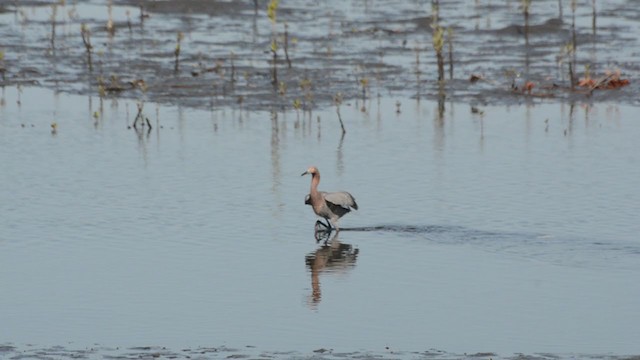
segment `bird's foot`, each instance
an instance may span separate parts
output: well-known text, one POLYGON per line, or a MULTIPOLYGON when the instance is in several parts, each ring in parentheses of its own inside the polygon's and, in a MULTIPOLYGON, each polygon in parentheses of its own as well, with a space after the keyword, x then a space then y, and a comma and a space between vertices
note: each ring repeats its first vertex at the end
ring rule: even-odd
POLYGON ((319 220, 317 220, 315 225, 316 229, 318 229, 322 228, 322 232, 323 231, 331 232, 333 228, 328 224, 326 224, 323 222, 319 220))
POLYGON ((331 234, 331 229, 321 228, 320 229, 320 225, 325 225, 321 223, 316 223, 316 225, 314 231, 314 239, 315 237, 317 243, 319 243, 323 240, 325 245, 330 238, 331 234))

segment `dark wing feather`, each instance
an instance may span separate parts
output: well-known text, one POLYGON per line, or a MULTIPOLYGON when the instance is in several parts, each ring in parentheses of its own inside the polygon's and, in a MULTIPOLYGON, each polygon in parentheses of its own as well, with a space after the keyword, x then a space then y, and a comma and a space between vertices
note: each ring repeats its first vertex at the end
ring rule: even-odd
POLYGON ((343 191, 344 192, 321 192, 326 202, 334 206, 340 207, 348 211, 344 213, 350 211, 350 207, 357 210, 358 208, 357 204, 355 200, 351 194, 343 191))

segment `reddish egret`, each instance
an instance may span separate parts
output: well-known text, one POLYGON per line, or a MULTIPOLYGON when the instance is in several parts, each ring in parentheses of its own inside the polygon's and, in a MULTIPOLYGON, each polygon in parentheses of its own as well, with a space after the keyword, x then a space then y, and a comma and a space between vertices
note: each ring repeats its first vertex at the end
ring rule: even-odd
POLYGON ((333 225, 338 232, 339 230, 337 222, 343 216, 348 213, 353 209, 357 210, 358 208, 356 201, 350 193, 344 191, 340 192, 328 192, 318 191, 317 187, 320 181, 320 171, 315 167, 311 167, 301 175, 312 174, 310 193, 305 199, 305 204, 311 205, 316 215, 323 218, 327 221, 326 225, 319 220, 316 222, 321 224, 331 231, 333 225))

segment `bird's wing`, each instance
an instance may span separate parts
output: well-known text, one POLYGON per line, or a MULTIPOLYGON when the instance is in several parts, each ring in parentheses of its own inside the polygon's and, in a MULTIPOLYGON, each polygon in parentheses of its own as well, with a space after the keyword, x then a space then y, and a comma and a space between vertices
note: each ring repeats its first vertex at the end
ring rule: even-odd
POLYGON ((348 210, 352 208, 357 210, 358 208, 357 204, 355 200, 351 194, 347 192, 321 192, 325 200, 330 203, 344 208, 348 210))

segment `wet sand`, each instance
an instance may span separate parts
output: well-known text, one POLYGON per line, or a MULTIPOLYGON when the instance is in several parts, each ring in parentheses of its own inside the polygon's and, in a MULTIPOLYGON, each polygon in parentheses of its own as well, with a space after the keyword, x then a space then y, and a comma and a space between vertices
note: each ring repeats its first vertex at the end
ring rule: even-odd
POLYGON ((573 12, 569 4, 553 1, 532 4, 526 15, 518 1, 471 5, 465 1, 448 1, 440 4, 437 20, 430 2, 349 2, 330 5, 313 2, 279 3, 274 23, 268 18, 266 1, 218 2, 195 0, 156 2, 137 0, 112 1, 97 1, 53 7, 44 1, 22 1, 17 8, 13 2, 2 4, 0 33, 3 37, 3 85, 39 85, 67 92, 129 98, 203 108, 235 107, 275 110, 308 109, 334 105, 337 98, 344 100, 396 96, 467 102, 474 104, 511 104, 546 101, 638 103, 640 65, 634 60, 638 54, 637 21, 640 11, 630 0, 591 5, 580 4, 573 12), (630 80, 630 85, 617 90, 593 90, 575 85, 587 75, 597 81, 618 71, 621 79, 630 80), (439 83, 436 56, 433 45, 433 29, 437 23, 443 30, 444 82, 439 83), (87 52, 81 36, 82 23, 89 30, 93 65, 89 71, 87 52), (176 51, 179 35, 181 39, 176 72, 176 51), (275 60, 271 48, 275 38, 275 60))
POLYGON ((33 346, 17 347, 10 345, 0 345, 0 356, 7 357, 13 359, 33 358, 38 359, 105 359, 210 359, 303 359, 326 360, 351 359, 423 359, 427 360, 462 359, 474 359, 479 360, 488 359, 541 360, 550 359, 555 360, 580 358, 618 360, 638 360, 637 356, 588 355, 580 354, 516 354, 505 356, 490 352, 484 352, 469 354, 456 354, 433 349, 417 352, 400 351, 382 346, 380 351, 354 352, 337 352, 332 349, 320 348, 305 353, 286 351, 259 351, 254 346, 248 345, 241 349, 222 346, 217 347, 189 348, 177 350, 158 346, 143 346, 124 349, 104 347, 99 345, 85 349, 75 349, 71 346, 67 347, 57 346, 41 348, 33 346))

